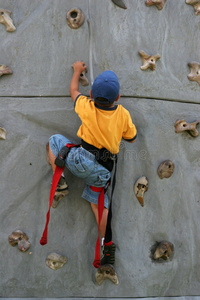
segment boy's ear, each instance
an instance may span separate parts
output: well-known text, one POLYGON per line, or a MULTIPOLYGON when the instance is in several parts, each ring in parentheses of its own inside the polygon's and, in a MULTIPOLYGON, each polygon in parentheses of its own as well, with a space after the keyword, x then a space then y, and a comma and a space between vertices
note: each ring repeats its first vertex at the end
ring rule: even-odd
POLYGON ((90 89, 89 94, 90 92, 90 98, 93 99, 92 93, 90 89))
POLYGON ((119 94, 116 100, 114 101, 118 101, 121 95, 119 94))

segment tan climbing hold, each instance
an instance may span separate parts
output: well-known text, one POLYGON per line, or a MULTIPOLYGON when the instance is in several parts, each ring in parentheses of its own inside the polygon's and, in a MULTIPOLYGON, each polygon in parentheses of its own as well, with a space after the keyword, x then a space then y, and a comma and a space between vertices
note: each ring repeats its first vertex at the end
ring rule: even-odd
MULTIPOLYGON (((79 81, 82 86, 88 86, 89 85, 89 81, 87 77, 86 78, 87 69, 83 70, 85 71, 82 71, 81 75, 80 73, 79 81)), ((73 69, 73 64, 72 67, 73 69)))
POLYGON ((186 0, 186 4, 192 5, 194 7, 195 11, 195 15, 198 15, 200 12, 200 0, 186 0))
POLYGON ((8 75, 12 74, 12 70, 8 67, 5 65, 0 65, 0 77, 3 75, 8 75))
POLYGON ((56 253, 51 253, 51 255, 50 253, 46 259, 46 265, 53 270, 57 270, 61 268, 67 263, 67 259, 66 257, 56 253))
POLYGON ((87 70, 84 70, 80 75, 80 76, 79 80, 82 86, 88 86, 89 84, 89 82, 86 76, 87 70))
POLYGON ((13 23, 13 21, 10 16, 11 16, 11 12, 7 10, 3 9, 0 8, 0 23, 4 24, 6 27, 6 31, 11 32, 15 31, 16 29, 16 28, 13 23))
POLYGON ((162 162, 159 166, 157 170, 158 175, 160 179, 172 177, 170 176, 173 174, 175 166, 173 162, 170 160, 166 160, 162 162))
POLYGON ((166 0, 146 0, 146 2, 145 2, 147 6, 152 6, 152 5, 156 6, 158 10, 162 10, 165 4, 166 0))
POLYGON ((114 284, 118 285, 119 283, 119 281, 117 273, 116 273, 114 268, 113 267, 113 266, 106 264, 108 265, 104 265, 99 268, 96 273, 96 281, 98 285, 101 285, 103 281, 107 279, 111 280, 114 284))
POLYGON ((200 63, 196 62, 190 62, 192 63, 188 63, 188 65, 190 69, 190 73, 188 75, 188 79, 191 81, 196 81, 200 86, 200 63))
POLYGON ((184 120, 177 120, 175 123, 175 132, 178 133, 185 131, 187 131, 194 137, 198 136, 198 134, 199 134, 197 129, 196 128, 196 127, 199 123, 199 121, 196 121, 192 123, 188 123, 184 120))
POLYGON ((77 29, 82 26, 83 22, 84 24, 85 17, 81 9, 77 8, 73 8, 71 9, 67 12, 67 13, 66 17, 68 26, 73 29, 77 29))
POLYGON ((174 247, 172 243, 167 241, 160 241, 162 242, 157 243, 153 257, 154 261, 155 260, 161 259, 168 260, 173 253, 174 249, 174 247))
POLYGON ((142 207, 144 206, 144 202, 143 197, 144 199, 144 194, 148 189, 148 181, 147 177, 143 176, 139 178, 135 183, 134 188, 134 192, 138 200, 142 207))
POLYGON ((154 55, 150 55, 145 52, 142 50, 140 50, 139 53, 142 59, 142 61, 143 65, 140 67, 143 71, 149 68, 150 69, 153 71, 155 70, 156 66, 156 62, 160 57, 160 55, 158 54, 154 55))
POLYGON ((6 128, 0 127, 0 139, 6 140, 6 137, 7 133, 5 129, 6 128))
POLYGON ((25 233, 20 230, 14 230, 10 236, 9 234, 8 240, 10 245, 14 247, 14 246, 18 245, 18 249, 22 252, 24 252, 28 250, 30 248, 31 244, 29 241, 29 237, 25 233))

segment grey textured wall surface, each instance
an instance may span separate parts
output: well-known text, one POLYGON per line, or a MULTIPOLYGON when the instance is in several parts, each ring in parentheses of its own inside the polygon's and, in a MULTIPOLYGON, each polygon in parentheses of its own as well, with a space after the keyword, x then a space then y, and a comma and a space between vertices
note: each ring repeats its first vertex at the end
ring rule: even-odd
MULTIPOLYGON (((145 297, 181 296, 185 300, 196 299, 200 294, 199 235, 200 215, 200 137, 191 137, 187 132, 176 134, 173 126, 177 119, 184 119, 190 123, 200 118, 199 100, 200 86, 196 83, 188 80, 189 69, 187 65, 190 61, 200 61, 199 46, 199 16, 195 16, 193 7, 186 4, 184 0, 167 0, 164 9, 159 11, 154 7, 147 7, 144 0, 126 0, 127 10, 121 9, 108 0, 96 1, 32 0, 0 1, 0 7, 12 11, 12 17, 17 30, 11 33, 6 32, 4 25, 0 24, 0 64, 5 64, 13 70, 13 75, 0 76, 0 123, 7 131, 7 140, 0 140, 1 205, 0 220, 1 227, 0 234, 1 259, 0 278, 0 296, 9 298, 96 297, 145 297), (129 110, 138 131, 138 139, 133 145, 122 141, 118 161, 117 185, 114 196, 113 213, 113 239, 117 245, 115 266, 119 279, 119 285, 115 285, 110 281, 104 281, 100 287, 95 282, 95 270, 92 265, 97 235, 97 226, 89 205, 81 196, 85 182, 76 178, 66 170, 66 176, 70 189, 69 195, 51 213, 49 228, 48 244, 42 247, 39 243, 44 228, 51 184, 52 172, 46 161, 45 145, 52 134, 60 133, 79 143, 76 134, 80 123, 69 94, 69 86, 72 74, 71 64, 82 58, 88 66, 88 79, 93 68, 94 76, 107 69, 111 69, 117 73, 121 84, 121 97, 119 103, 129 110), (174 244, 175 250, 173 259, 157 264, 150 259, 150 248, 157 241, 168 240, 174 244), (27 233, 31 242, 31 249, 24 253, 8 244, 8 235, 16 229, 20 229, 27 233), (86 19, 81 29, 73 30, 68 27, 66 20, 67 11, 76 6, 81 8, 85 14, 86 19), (138 50, 161 55, 155 71, 140 71, 141 62, 138 50), (141 207, 133 192, 134 182, 143 174, 149 179, 149 188, 144 197, 144 207, 141 207), (45 264, 46 256, 53 251, 67 256, 68 261, 64 267, 56 271, 49 269, 45 264), (174 174, 168 179, 160 179, 157 174, 159 163, 170 158, 175 164, 174 174), (89 34, 87 21, 89 17, 93 35, 89 34), (93 66, 89 63, 89 56, 92 52, 93 66)), ((90 87, 80 87, 81 92, 88 94, 90 87)))

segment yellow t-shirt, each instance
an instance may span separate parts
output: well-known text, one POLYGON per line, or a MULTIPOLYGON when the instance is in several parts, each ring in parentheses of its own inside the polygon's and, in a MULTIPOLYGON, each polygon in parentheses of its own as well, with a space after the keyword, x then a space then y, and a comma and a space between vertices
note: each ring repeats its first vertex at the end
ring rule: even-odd
POLYGON ((113 107, 103 107, 96 104, 92 100, 81 94, 77 98, 74 104, 75 106, 75 111, 79 116, 82 122, 82 123, 76 135, 86 142, 100 149, 105 148, 111 152, 111 153, 116 154, 119 152, 119 146, 122 138, 128 141, 132 141, 136 139, 137 131, 135 126, 132 122, 131 116, 127 110, 121 105, 117 105, 113 107))

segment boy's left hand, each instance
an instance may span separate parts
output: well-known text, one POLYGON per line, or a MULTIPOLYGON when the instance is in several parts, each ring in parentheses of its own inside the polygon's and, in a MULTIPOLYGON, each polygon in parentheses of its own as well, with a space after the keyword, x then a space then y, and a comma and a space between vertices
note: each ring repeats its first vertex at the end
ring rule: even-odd
POLYGON ((80 75, 85 69, 87 73, 87 67, 83 61, 78 61, 74 63, 73 66, 74 72, 78 72, 80 75))

